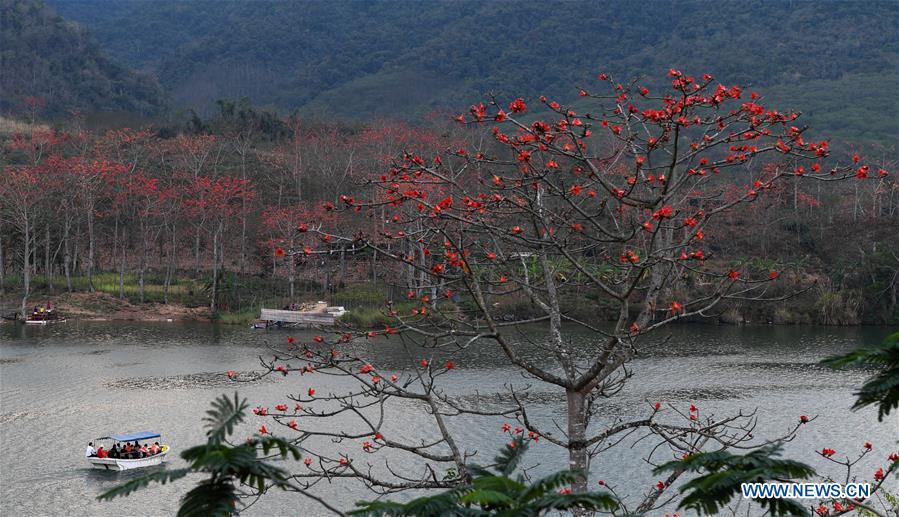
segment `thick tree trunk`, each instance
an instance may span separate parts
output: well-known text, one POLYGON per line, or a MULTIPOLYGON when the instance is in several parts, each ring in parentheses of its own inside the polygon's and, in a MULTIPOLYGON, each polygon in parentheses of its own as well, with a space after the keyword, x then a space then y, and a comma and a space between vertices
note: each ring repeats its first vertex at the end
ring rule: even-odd
POLYGON ((571 486, 574 493, 581 493, 587 491, 588 456, 585 442, 587 426, 587 406, 585 393, 577 391, 566 391, 569 451, 569 470, 583 473, 585 477, 571 486))

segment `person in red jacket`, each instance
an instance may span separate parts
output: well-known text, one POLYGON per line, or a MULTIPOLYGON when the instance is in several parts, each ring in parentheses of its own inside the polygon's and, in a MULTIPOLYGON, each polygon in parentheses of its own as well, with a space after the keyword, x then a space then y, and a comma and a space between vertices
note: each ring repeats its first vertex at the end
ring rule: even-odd
POLYGON ((97 450, 97 457, 100 458, 106 458, 108 457, 108 453, 101 445, 97 450))

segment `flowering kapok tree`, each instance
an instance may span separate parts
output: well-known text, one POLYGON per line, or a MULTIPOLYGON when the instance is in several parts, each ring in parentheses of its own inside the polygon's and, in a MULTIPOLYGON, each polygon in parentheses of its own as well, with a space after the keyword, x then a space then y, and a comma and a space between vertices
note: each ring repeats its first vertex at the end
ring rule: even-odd
POLYGON ((254 187, 249 180, 226 176, 215 178, 207 176, 198 176, 192 182, 182 203, 187 214, 192 218, 213 221, 210 231, 212 235, 213 267, 210 300, 210 310, 216 310, 220 272, 225 267, 226 231, 235 218, 243 214, 242 209, 255 195, 254 187))
MULTIPOLYGON (((694 77, 671 69, 670 88, 658 93, 636 83, 617 83, 607 74, 599 74, 601 93, 579 89, 589 107, 578 111, 541 97, 539 113, 531 114, 533 101, 489 99, 455 120, 472 127, 474 145, 429 157, 406 151, 390 170, 370 181, 378 194, 367 200, 341 196, 346 221, 365 216, 383 218, 380 235, 369 234, 356 223, 349 235, 342 226, 307 222, 302 228, 328 242, 344 241, 372 248, 393 262, 397 282, 408 281, 413 308, 401 311, 391 302, 386 309, 395 321, 381 331, 350 330, 276 348, 275 359, 262 362, 272 374, 309 373, 344 376, 358 388, 342 393, 317 393, 313 384, 273 410, 258 407, 257 414, 282 424, 262 431, 294 433, 304 446, 307 469, 293 477, 307 490, 323 479, 354 478, 382 494, 406 489, 450 487, 471 479, 465 465, 475 446, 452 432, 451 419, 501 416, 518 422, 503 429, 563 448, 571 469, 588 473, 590 460, 637 432, 658 443, 645 459, 652 466, 703 451, 751 449, 790 437, 809 419, 797 417, 795 426, 769 441, 752 438, 757 416, 752 412, 720 417, 648 401, 644 417, 633 420, 598 413, 598 399, 615 395, 632 375, 627 363, 670 322, 709 315, 721 302, 781 299, 792 294, 779 285, 778 271, 761 270, 715 254, 714 241, 724 239, 715 224, 728 213, 745 209, 788 176, 824 181, 883 176, 858 157, 845 165, 835 164, 828 141, 811 141, 797 114, 765 107, 759 95, 719 84, 709 75, 694 77), (443 356, 493 341, 532 386, 543 384, 564 389, 567 422, 557 430, 528 410, 527 391, 510 383, 503 400, 483 405, 455 399, 442 388, 453 380, 454 359, 435 361, 428 350, 443 356), (421 404, 433 422, 432 436, 391 436, 380 432, 392 403, 421 404), (383 371, 375 359, 355 352, 354 339, 397 339, 409 350, 410 364, 402 371, 383 371), (574 316, 565 304, 587 292, 596 294, 613 318, 607 325, 574 316), (496 307, 507 298, 521 298, 537 308, 537 315, 512 322, 496 307), (524 324, 544 327, 546 336, 533 344, 543 353, 523 354, 524 324), (566 337, 568 327, 584 328, 595 336, 595 347, 574 347, 566 337), (369 454, 391 452, 382 462, 355 460, 342 444, 357 442, 369 454), (401 455, 412 457, 419 470, 390 468, 401 455), (589 425, 601 415, 603 427, 589 425), (317 448, 315 438, 330 439, 317 448)), ((685 470, 675 469, 624 510, 642 514, 673 500, 669 487, 685 470)), ((571 488, 577 493, 587 490, 586 478, 571 488)))

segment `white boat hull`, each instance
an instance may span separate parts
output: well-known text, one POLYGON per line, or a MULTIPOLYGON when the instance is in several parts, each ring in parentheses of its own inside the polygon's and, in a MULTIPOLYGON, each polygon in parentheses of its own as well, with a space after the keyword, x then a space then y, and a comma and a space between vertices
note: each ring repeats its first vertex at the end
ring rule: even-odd
POLYGON ((64 319, 58 319, 56 320, 26 320, 25 323, 27 324, 40 325, 44 325, 54 323, 62 323, 67 321, 64 319))
POLYGON ((105 458, 91 457, 87 458, 94 469, 117 471, 129 470, 159 465, 165 461, 167 452, 163 452, 146 458, 136 459, 127 459, 105 458))

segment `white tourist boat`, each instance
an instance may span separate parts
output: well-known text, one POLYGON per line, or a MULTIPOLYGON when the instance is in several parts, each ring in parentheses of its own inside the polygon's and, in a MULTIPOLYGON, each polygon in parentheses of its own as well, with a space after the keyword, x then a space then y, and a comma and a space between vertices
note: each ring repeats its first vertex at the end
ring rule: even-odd
MULTIPOLYGON (((91 456, 86 458, 93 468, 102 470, 121 471, 142 468, 159 465, 165 462, 168 452, 171 450, 167 444, 161 444, 161 452, 144 458, 136 459, 128 459, 91 456)), ((140 442, 160 437, 160 433, 150 432, 139 432, 129 434, 113 435, 97 438, 95 441, 101 444, 105 441, 111 441, 120 446, 125 443, 140 442)))

